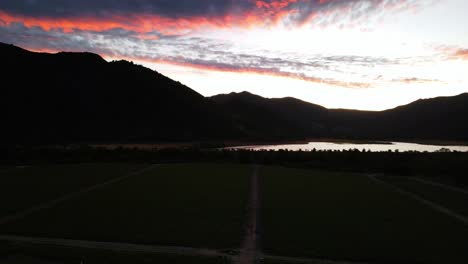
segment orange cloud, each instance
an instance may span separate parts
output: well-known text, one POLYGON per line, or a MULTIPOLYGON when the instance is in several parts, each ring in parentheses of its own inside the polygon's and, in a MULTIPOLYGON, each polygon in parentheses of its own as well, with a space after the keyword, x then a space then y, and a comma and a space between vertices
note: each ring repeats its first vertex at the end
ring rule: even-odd
MULTIPOLYGON (((238 13, 234 12, 223 15, 193 16, 172 18, 154 14, 137 13, 123 14, 116 13, 105 17, 97 17, 93 16, 53 17, 49 16, 43 17, 30 16, 10 13, 0 10, 0 16, 1 26, 9 25, 13 23, 23 23, 27 28, 35 27, 39 27, 47 31, 56 29, 68 33, 79 30, 100 32, 118 28, 132 31, 140 33, 145 33, 157 31, 163 34, 178 34, 202 28, 221 28, 234 27, 251 28, 257 26, 269 26, 276 25, 289 16, 298 14, 305 11, 308 23, 316 16, 318 10, 313 11, 308 9, 300 9, 292 4, 302 3, 309 7, 315 5, 324 5, 334 0, 253 0, 253 8, 244 10, 238 13)), ((326 16, 331 10, 322 10, 326 16)))
POLYGON ((461 60, 468 60, 468 49, 459 47, 460 46, 448 45, 440 45, 434 47, 436 51, 440 52, 443 57, 444 55, 445 59, 461 60))
MULTIPOLYGON (((251 28, 257 26, 263 27, 273 26, 283 22, 294 25, 302 25, 315 22, 318 17, 323 25, 335 23, 340 19, 346 18, 355 10, 355 6, 368 1, 358 0, 244 0, 251 3, 251 6, 242 6, 239 10, 228 13, 198 15, 176 16, 172 17, 154 13, 140 13, 129 11, 131 13, 115 12, 105 16, 90 16, 85 12, 81 15, 75 15, 67 17, 56 17, 52 14, 47 16, 32 16, 0 10, 0 26, 7 26, 13 23, 22 23, 28 28, 39 27, 47 31, 56 29, 68 33, 79 30, 100 32, 118 28, 141 33, 145 33, 157 31, 163 34, 181 34, 202 28, 221 28, 234 27, 251 28), (329 16, 331 21, 323 23, 329 16)), ((380 0, 371 2, 369 10, 391 10, 408 8, 410 0, 380 0)), ((366 17, 369 13, 365 13, 358 16, 366 17)))
POLYGON ((54 53, 52 54, 56 53, 61 52, 56 50, 44 48, 32 48, 24 47, 26 48, 30 51, 32 52, 43 53, 54 53))
MULTIPOLYGON (((177 34, 187 30, 191 30, 203 27, 223 27, 231 23, 236 18, 230 17, 219 18, 213 20, 203 17, 173 19, 150 15, 130 15, 124 16, 118 15, 114 15, 110 18, 81 17, 71 18, 44 18, 30 17, 19 15, 12 15, 0 10, 0 19, 7 25, 14 23, 23 23, 27 28, 35 27, 39 27, 47 31, 55 29, 62 30, 67 33, 73 32, 74 30, 93 31, 100 32, 118 28, 142 33, 146 33, 156 31, 166 34, 177 34)), ((253 22, 251 19, 249 22, 253 22)))
POLYGON ((468 49, 460 49, 456 51, 453 55, 453 57, 457 59, 468 60, 468 49))
MULTIPOLYGON (((64 18, 40 17, 33 17, 8 13, 0 10, 0 21, 4 21, 0 26, 8 26, 14 23, 21 23, 28 28, 39 27, 45 31, 56 30, 60 30, 66 33, 70 33, 76 30, 91 31, 101 32, 119 28, 140 33, 158 32, 170 35, 183 33, 203 28, 224 28, 237 26, 244 28, 249 28, 257 26, 266 26, 279 23, 285 16, 295 13, 297 10, 282 10, 282 6, 287 6, 288 3, 278 2, 272 2, 267 10, 261 11, 255 10, 247 11, 241 14, 230 14, 222 16, 210 17, 205 16, 181 18, 170 18, 156 15, 144 14, 113 15, 109 17, 88 17, 84 16, 80 17, 64 18)), ((288 0, 293 2, 297 0, 288 0)))

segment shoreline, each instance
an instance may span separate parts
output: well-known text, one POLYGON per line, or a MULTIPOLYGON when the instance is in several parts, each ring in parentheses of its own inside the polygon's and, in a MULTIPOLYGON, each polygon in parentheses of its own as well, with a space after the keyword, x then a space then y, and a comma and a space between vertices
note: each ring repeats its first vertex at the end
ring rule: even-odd
POLYGON ((373 145, 392 145, 393 142, 414 144, 440 146, 444 146, 448 147, 453 146, 468 146, 468 142, 464 141, 447 141, 425 140, 393 140, 389 141, 383 140, 367 140, 345 139, 321 138, 311 138, 306 140, 262 141, 217 141, 195 142, 159 142, 137 143, 99 143, 83 144, 91 147, 109 149, 116 149, 120 148, 129 149, 141 149, 145 150, 158 149, 177 149, 192 148, 211 149, 234 148, 238 147, 259 146, 297 145, 305 145, 314 142, 323 142, 339 144, 373 145))

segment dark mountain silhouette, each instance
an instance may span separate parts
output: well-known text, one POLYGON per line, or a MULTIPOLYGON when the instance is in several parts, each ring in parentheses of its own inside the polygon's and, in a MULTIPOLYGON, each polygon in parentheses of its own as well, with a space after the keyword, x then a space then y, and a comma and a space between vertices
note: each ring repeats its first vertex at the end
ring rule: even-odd
POLYGON ((1 104, 5 108, 2 128, 3 140, 18 142, 43 142, 138 141, 163 141, 216 139, 220 137, 241 137, 234 127, 230 118, 214 103, 187 87, 156 72, 126 61, 107 62, 98 55, 87 53, 65 53, 51 54, 30 52, 11 45, 0 44, 0 49, 2 80, 2 95, 1 104))
POLYGON ((286 98, 268 99, 246 92, 214 96, 210 98, 214 101, 223 106, 238 120, 243 123, 246 127, 250 128, 247 132, 250 134, 260 133, 258 136, 265 135, 270 135, 276 138, 283 139, 317 137, 327 136, 327 130, 324 126, 328 116, 328 110, 321 106, 309 103, 293 98, 286 98))
POLYGON ((335 114, 340 122, 349 126, 354 122, 357 134, 362 137, 377 137, 387 139, 393 139, 391 138, 412 140, 425 139, 458 140, 468 140, 468 92, 457 96, 449 97, 440 97, 429 99, 419 100, 410 104, 398 107, 394 109, 373 113, 360 113, 360 122, 356 123, 352 119, 345 122, 342 117, 348 111, 336 111, 335 114))
POLYGON ((126 61, 107 62, 99 56, 91 53, 63 53, 51 54, 30 52, 14 46, 0 43, 2 82, 0 102, 2 106, 2 142, 12 144, 23 143, 118 142, 193 141, 234 140, 292 140, 322 137, 331 137, 365 139, 396 139, 468 140, 468 126, 466 120, 468 113, 468 94, 451 97, 422 100, 390 110, 379 112, 329 109, 293 98, 268 99, 245 92, 222 95, 206 98, 180 83, 151 70, 126 61))
MULTIPOLYGON (((304 134, 296 133, 294 135, 309 137, 330 137, 354 139, 407 140, 468 140, 468 93, 450 97, 441 97, 416 101, 410 104, 384 111, 363 111, 339 109, 328 109, 292 98, 269 99, 243 92, 243 93, 213 96, 213 100, 227 107, 231 112, 239 115, 245 119, 251 118, 255 120, 257 116, 265 117, 262 122, 267 123, 264 127, 273 126, 279 120, 286 120, 293 131, 298 128, 304 134)), ((286 135, 293 132, 282 130, 286 135)))

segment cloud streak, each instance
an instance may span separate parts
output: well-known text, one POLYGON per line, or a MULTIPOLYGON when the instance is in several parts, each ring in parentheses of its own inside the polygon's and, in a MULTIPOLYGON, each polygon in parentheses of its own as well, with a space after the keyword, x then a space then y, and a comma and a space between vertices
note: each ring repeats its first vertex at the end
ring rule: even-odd
POLYGON ((247 66, 248 67, 231 64, 226 64, 215 61, 193 60, 189 60, 177 58, 156 59, 152 60, 147 58, 127 58, 130 60, 134 60, 145 61, 153 63, 161 63, 198 69, 234 73, 248 73, 295 79, 315 83, 354 89, 363 88, 369 88, 371 84, 363 82, 348 82, 330 78, 325 78, 310 76, 303 73, 283 71, 283 70, 276 68, 271 68, 247 66))
POLYGON ((417 84, 434 83, 441 83, 441 81, 436 79, 426 79, 420 78, 413 77, 409 78, 405 78, 393 79, 390 81, 395 82, 396 82, 408 84, 417 84))
MULTIPOLYGON (((350 79, 350 76, 355 76, 364 70, 399 65, 408 63, 409 58, 393 59, 369 56, 309 54, 290 52, 277 52, 273 54, 267 50, 240 50, 234 43, 210 38, 156 35, 156 39, 148 38, 141 38, 138 32, 121 29, 116 29, 103 32, 93 32, 77 30, 72 35, 58 30, 47 31, 38 27, 29 28, 22 24, 13 24, 9 27, 0 27, 0 41, 16 44, 34 51, 91 51, 108 58, 122 58, 135 61, 168 64, 211 71, 238 73, 248 73, 273 76, 294 79, 314 83, 353 89, 371 88, 375 83, 383 80, 370 77, 350 79)), ((410 83, 421 82, 422 79, 401 78, 400 82, 410 83)))

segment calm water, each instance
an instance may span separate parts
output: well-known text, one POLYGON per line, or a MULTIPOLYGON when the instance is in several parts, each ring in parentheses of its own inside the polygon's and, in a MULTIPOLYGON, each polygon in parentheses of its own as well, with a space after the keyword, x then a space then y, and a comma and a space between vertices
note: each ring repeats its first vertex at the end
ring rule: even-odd
POLYGON ((442 149, 443 148, 448 149, 452 151, 457 151, 468 152, 468 146, 450 146, 430 145, 411 143, 395 142, 391 142, 380 144, 366 144, 344 143, 322 142, 311 142, 307 144, 297 144, 275 145, 249 146, 236 147, 231 149, 240 149, 263 150, 276 150, 285 149, 294 151, 297 150, 302 150, 304 151, 316 149, 317 150, 343 150, 356 149, 360 150, 366 149, 367 151, 378 152, 386 151, 390 150, 394 151, 397 150, 401 152, 408 151, 430 152, 434 152, 442 149))

